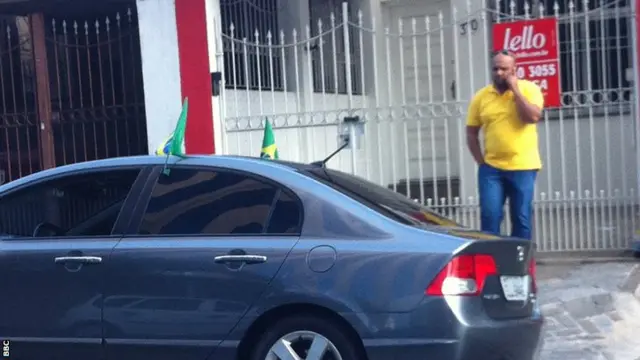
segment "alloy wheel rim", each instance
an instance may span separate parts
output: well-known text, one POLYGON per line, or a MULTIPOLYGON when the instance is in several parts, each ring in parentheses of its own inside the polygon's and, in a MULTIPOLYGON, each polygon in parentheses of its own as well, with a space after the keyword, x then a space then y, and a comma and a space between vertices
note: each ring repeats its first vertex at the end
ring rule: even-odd
POLYGON ((315 332, 305 330, 303 331, 297 331, 284 335, 272 345, 267 354, 265 360, 342 360, 342 356, 334 344, 327 338, 315 332))

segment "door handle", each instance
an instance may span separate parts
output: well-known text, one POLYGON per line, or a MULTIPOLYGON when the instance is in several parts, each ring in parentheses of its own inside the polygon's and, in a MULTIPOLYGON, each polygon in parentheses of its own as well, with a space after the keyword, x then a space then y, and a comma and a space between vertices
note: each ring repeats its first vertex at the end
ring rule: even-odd
POLYGON ((53 261, 57 264, 61 263, 66 264, 72 263, 73 264, 100 264, 102 261, 102 257, 90 256, 65 256, 61 257, 56 257, 53 261))
POLYGON ((253 264, 257 264, 264 263, 268 260, 266 256, 256 255, 221 255, 214 258, 214 263, 243 263, 248 265, 253 264))

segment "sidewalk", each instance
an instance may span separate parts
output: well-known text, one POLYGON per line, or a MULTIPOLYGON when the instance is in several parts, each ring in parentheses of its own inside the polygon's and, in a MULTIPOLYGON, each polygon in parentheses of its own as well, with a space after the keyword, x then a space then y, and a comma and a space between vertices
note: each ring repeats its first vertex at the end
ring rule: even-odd
POLYGON ((565 264, 561 265, 538 265, 538 275, 539 299, 542 311, 546 317, 545 344, 541 360, 640 360, 640 264, 632 262, 621 263, 611 262, 605 263, 578 265, 565 264))

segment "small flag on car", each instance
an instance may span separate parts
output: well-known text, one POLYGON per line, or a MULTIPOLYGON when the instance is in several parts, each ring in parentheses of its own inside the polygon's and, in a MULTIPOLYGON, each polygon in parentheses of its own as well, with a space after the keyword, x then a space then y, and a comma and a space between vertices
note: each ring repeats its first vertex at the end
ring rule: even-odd
POLYGON ((266 159, 277 159, 279 158, 278 154, 278 150, 275 141, 274 133, 271 125, 268 119, 265 119, 264 133, 263 138, 262 148, 261 150, 260 157, 266 159))
POLYGON ((186 152, 185 147, 185 136, 188 108, 188 98, 185 98, 180 116, 173 132, 169 136, 156 150, 155 154, 169 156, 167 155, 185 156, 186 152))

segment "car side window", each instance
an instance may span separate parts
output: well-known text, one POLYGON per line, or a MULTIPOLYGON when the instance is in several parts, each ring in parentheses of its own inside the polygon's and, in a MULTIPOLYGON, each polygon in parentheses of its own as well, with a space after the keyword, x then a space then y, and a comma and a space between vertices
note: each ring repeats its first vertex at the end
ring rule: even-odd
POLYGON ((295 208, 287 224, 286 213, 292 211, 290 204, 293 198, 274 185, 241 173, 223 170, 208 170, 173 168, 169 175, 161 175, 152 192, 150 200, 138 231, 138 235, 257 235, 267 233, 291 234, 299 230, 299 209, 295 208))
POLYGON ((0 237, 8 238, 51 237, 86 237, 111 235, 113 228, 131 188, 138 177, 140 169, 122 169, 69 175, 27 186, 0 198, 0 237))
POLYGON ((284 191, 281 191, 278 199, 272 212, 267 230, 267 233, 272 234, 295 234, 300 232, 300 225, 302 218, 302 213, 300 210, 300 205, 296 198, 288 192, 284 191))

